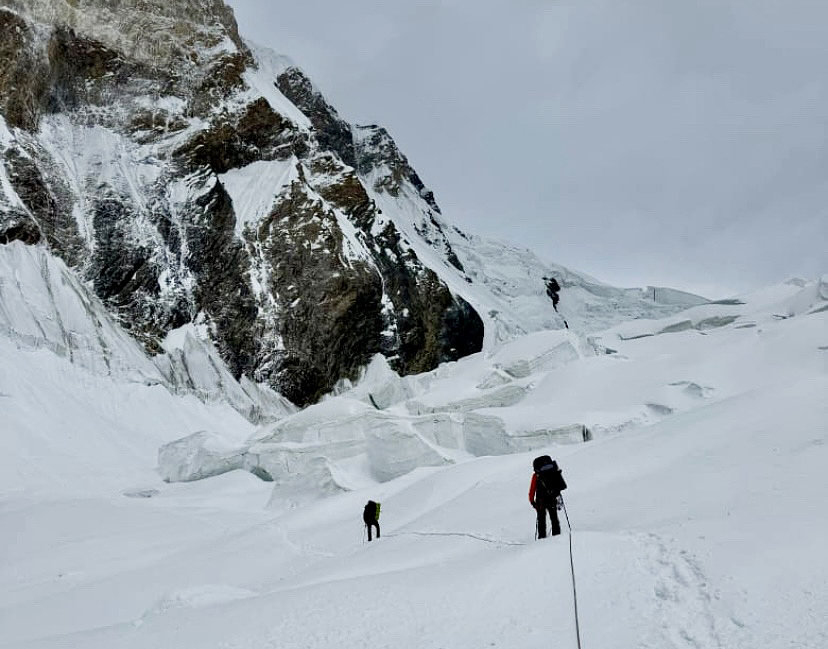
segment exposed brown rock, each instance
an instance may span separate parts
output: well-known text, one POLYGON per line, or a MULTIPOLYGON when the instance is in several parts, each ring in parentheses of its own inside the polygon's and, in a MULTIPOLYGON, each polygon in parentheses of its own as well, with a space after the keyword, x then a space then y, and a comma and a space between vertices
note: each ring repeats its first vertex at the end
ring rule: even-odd
POLYGON ((70 29, 61 27, 54 31, 48 49, 48 84, 42 102, 44 111, 50 113, 63 112, 88 105, 103 106, 118 100, 124 86, 135 84, 138 79, 147 79, 156 82, 162 81, 151 69, 124 58, 122 54, 106 48, 103 44, 80 37, 70 29))
POLYGON ((289 99, 309 118, 314 127, 317 140, 322 149, 334 151, 345 164, 352 167, 356 166, 356 159, 352 132, 349 124, 340 118, 337 112, 313 86, 310 81, 299 68, 291 67, 278 76, 276 81, 278 88, 289 99))
POLYGON ((185 145, 176 151, 176 156, 180 157, 189 168, 204 166, 216 173, 223 173, 232 168, 241 167, 256 161, 266 159, 285 159, 293 152, 292 145, 296 137, 292 123, 273 111, 265 99, 259 99, 248 105, 240 115, 224 115, 208 129, 200 132, 185 145))
POLYGON ((362 262, 345 263, 342 246, 342 237, 333 215, 325 211, 322 205, 309 199, 297 181, 257 230, 257 240, 270 267, 270 291, 285 308, 279 314, 277 327, 282 348, 269 352, 267 366, 275 386, 299 406, 311 403, 330 390, 342 378, 355 378, 360 370, 380 348, 382 284, 377 272, 362 262))
POLYGON ((368 231, 373 223, 376 215, 376 204, 369 197, 364 187, 354 172, 350 171, 344 173, 334 182, 319 186, 317 190, 323 198, 335 206, 341 208, 355 225, 364 231, 368 231))
MULTIPOLYGON (((15 191, 31 214, 35 215, 37 231, 64 260, 70 266, 76 266, 81 262, 84 252, 84 245, 79 235, 70 206, 69 189, 56 183, 52 187, 41 170, 45 165, 45 161, 39 161, 14 149, 8 149, 4 154, 6 170, 10 182, 15 191)), ((40 241, 39 237, 33 243, 40 241)))
POLYGON ((196 311, 204 310, 215 324, 215 342, 219 352, 236 378, 244 375, 251 376, 255 373, 259 346, 257 317, 258 309, 250 288, 248 277, 249 263, 242 244, 234 235, 235 216, 229 196, 220 184, 216 183, 211 191, 197 199, 192 221, 186 228, 188 247, 192 252, 185 261, 198 282, 194 297, 196 311))
POLYGON ((36 128, 40 112, 41 99, 46 89, 47 67, 35 49, 31 27, 20 17, 4 9, 0 9, 0 87, 0 110, 9 126, 22 128, 31 131, 36 128))

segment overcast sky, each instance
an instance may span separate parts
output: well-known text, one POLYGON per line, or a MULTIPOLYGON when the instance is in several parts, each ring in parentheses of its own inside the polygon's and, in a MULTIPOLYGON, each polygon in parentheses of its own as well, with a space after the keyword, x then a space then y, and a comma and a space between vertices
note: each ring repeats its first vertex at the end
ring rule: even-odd
POLYGON ((305 0, 298 2, 231 0, 243 36, 287 55, 303 68, 347 121, 385 125, 437 199, 446 218, 463 229, 530 247, 542 257, 622 286, 669 285, 719 297, 800 275, 812 278, 828 271, 828 3, 823 0, 454 0, 305 0))

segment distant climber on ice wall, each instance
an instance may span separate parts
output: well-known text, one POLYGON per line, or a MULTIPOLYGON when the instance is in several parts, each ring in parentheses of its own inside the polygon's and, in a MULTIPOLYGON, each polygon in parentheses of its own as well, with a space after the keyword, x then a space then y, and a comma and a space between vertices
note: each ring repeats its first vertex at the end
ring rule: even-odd
MULTIPOLYGON (((553 277, 542 277, 545 283, 547 295, 551 298, 554 310, 558 313, 558 304, 560 300, 560 295, 561 287, 557 280, 553 277)), ((564 324, 566 328, 568 328, 568 324, 564 318, 564 324)))
POLYGON ((547 294, 551 299, 553 303, 553 307, 557 312, 557 306, 560 298, 559 295, 561 288, 559 284, 555 278, 549 277, 544 277, 546 284, 546 288, 547 294))

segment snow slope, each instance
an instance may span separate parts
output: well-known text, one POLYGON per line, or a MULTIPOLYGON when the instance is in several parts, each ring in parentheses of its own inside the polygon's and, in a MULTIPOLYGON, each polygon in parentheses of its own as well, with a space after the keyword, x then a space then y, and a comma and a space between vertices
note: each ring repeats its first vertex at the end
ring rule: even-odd
POLYGON ((3 412, 0 426, 0 499, 19 494, 29 499, 34 494, 106 493, 137 488, 159 481, 154 466, 158 446, 190 432, 208 429, 238 442, 253 431, 253 426, 226 403, 206 404, 192 396, 177 396, 160 384, 149 385, 96 375, 45 349, 25 349, 0 336, 0 404, 3 412))
POLYGON ((362 177, 370 196, 411 245, 420 260, 443 280, 451 290, 461 296, 472 305, 485 323, 484 352, 512 338, 532 332, 569 327, 582 332, 599 331, 632 318, 658 318, 707 301, 699 296, 672 289, 657 289, 654 299, 653 289, 619 288, 605 284, 587 275, 540 259, 533 251, 460 231, 435 212, 424 197, 408 182, 402 184, 397 196, 376 190, 376 185, 382 181, 386 170, 379 169, 362 177), (546 291, 546 278, 555 278, 561 287, 559 306, 555 309, 546 291), (463 266, 462 273, 448 262, 444 245, 448 245, 463 266))
POLYGON ((16 242, 0 247, 0 335, 26 348, 46 348, 99 375, 110 375, 127 380, 155 383, 163 381, 161 373, 147 357, 141 346, 115 323, 98 300, 94 299, 68 268, 42 247, 28 246, 16 242))
MULTIPOLYGON (((2 476, 0 493, 0 648, 576 647, 568 537, 533 540, 533 513, 526 498, 531 460, 539 450, 480 457, 458 448, 437 465, 378 483, 369 463, 357 456, 336 466, 335 475, 351 489, 292 506, 289 486, 262 481, 240 470, 202 481, 166 484, 153 472, 156 447, 174 435, 205 426, 224 429, 227 444, 272 433, 272 425, 256 431, 230 408, 159 396, 160 388, 119 384, 72 365, 50 352, 1 339, 2 476), (369 545, 362 538, 361 507, 369 497, 382 502, 382 539, 369 545), (49 428, 60 416, 69 437, 49 428), (40 471, 15 469, 22 460, 40 471)), ((496 364, 510 379, 532 387, 518 403, 494 408, 507 426, 545 425, 577 417, 595 430, 595 440, 541 449, 557 456, 570 486, 567 492, 582 644, 585 647, 828 647, 828 560, 823 549, 828 523, 828 282, 794 282, 741 298, 742 304, 704 305, 662 321, 632 322, 601 333, 592 342, 595 353, 552 364, 537 363, 545 343, 538 334, 388 388, 382 414, 410 418, 410 399, 435 407, 468 399, 496 364)), ((380 367, 363 384, 319 405, 337 422, 348 404, 358 416, 367 387, 386 382, 380 367)), ((293 426, 294 436, 317 428, 293 426)))
POLYGON ((296 410, 294 406, 267 386, 255 384, 244 377, 238 382, 224 365, 205 331, 190 325, 171 332, 164 343, 166 353, 150 359, 137 341, 125 332, 99 301, 65 264, 42 247, 15 242, 0 247, 0 336, 20 349, 49 350, 99 378, 110 377, 119 383, 132 383, 147 386, 159 385, 174 393, 197 396, 201 401, 228 403, 251 422, 271 421, 296 410))

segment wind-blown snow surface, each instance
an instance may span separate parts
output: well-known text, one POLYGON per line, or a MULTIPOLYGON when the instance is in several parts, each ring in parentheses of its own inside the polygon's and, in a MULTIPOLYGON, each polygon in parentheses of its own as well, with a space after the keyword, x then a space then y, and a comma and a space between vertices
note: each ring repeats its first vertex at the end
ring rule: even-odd
MULTIPOLYGON (((455 449, 441 466, 421 468, 380 484, 360 458, 335 464, 334 477, 353 489, 291 508, 292 489, 238 470, 198 482, 166 484, 152 473, 158 444, 200 427, 205 418, 239 416, 228 408, 218 415, 193 399, 191 411, 153 398, 148 386, 111 386, 44 349, 32 350, 0 338, 0 402, 3 408, 2 488, 0 495, 0 646, 18 649, 325 647, 455 648, 576 646, 567 536, 534 541, 534 521, 526 495, 533 452, 474 458, 467 450, 455 449), (382 539, 367 545, 362 538, 361 507, 369 497, 382 502, 382 539), (48 412, 60 413, 72 437, 34 436, 48 412), (11 470, 27 455, 41 475, 11 470)), ((828 277, 821 282, 793 282, 742 299, 743 304, 704 305, 661 321, 634 321, 604 332, 591 341, 595 353, 539 363, 560 342, 535 335, 407 381, 381 406, 388 419, 411 417, 410 400, 433 410, 489 391, 481 376, 518 384, 526 390, 517 402, 491 409, 508 431, 582 421, 596 433, 593 442, 546 446, 565 470, 583 648, 725 647, 742 649, 828 646, 828 556, 824 553, 828 491, 828 277)), ((381 380, 367 375, 364 383, 318 407, 333 414, 347 402, 357 411, 381 380)), ((253 431, 247 422, 236 430, 239 439, 253 431)), ((254 441, 272 432, 270 427, 254 432, 254 441)))

